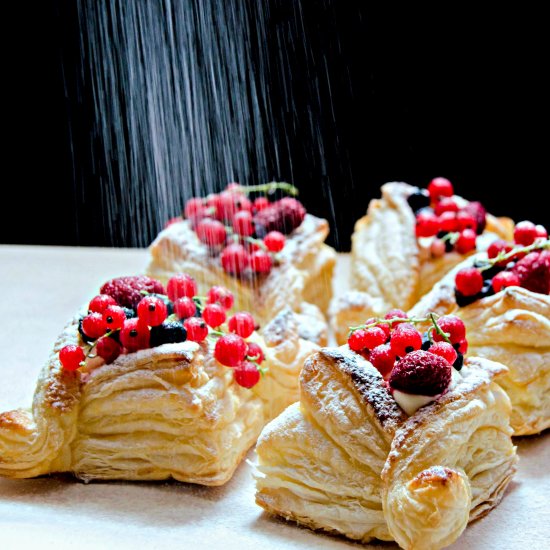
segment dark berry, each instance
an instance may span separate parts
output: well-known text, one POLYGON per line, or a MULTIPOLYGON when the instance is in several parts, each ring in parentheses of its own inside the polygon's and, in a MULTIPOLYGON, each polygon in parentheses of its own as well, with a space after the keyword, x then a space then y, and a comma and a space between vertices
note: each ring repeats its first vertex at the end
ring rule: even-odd
POLYGON ((454 363, 453 362, 453 367, 458 371, 460 371, 462 369, 464 361, 464 357, 463 354, 459 353, 457 353, 457 357, 454 363))
POLYGON ((539 252, 532 252, 517 262, 511 271, 518 277, 521 286, 533 292, 544 294, 550 294, 550 250, 544 250, 539 252))
POLYGON ((430 199, 429 194, 426 190, 418 189, 412 193, 407 199, 408 203, 411 208, 415 213, 422 208, 430 206, 430 199))
POLYGON ((479 201, 474 201, 467 204, 462 210, 466 212, 471 215, 474 219, 476 223, 476 231, 478 235, 482 234, 486 227, 486 219, 487 213, 485 208, 479 201))
POLYGON ((150 347, 156 347, 164 344, 173 343, 177 343, 184 342, 187 337, 187 332, 182 323, 178 321, 170 321, 166 320, 160 325, 153 327, 150 332, 150 347))

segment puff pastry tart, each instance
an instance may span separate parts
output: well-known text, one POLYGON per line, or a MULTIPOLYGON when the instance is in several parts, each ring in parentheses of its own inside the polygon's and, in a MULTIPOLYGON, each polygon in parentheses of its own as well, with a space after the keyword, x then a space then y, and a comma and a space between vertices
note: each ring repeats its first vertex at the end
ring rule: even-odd
POLYGON ((324 348, 307 358, 300 379, 300 402, 293 404, 263 430, 257 445, 256 502, 266 510, 314 529, 342 535, 365 543, 373 539, 396 542, 406 549, 439 549, 454 543, 469 522, 486 514, 498 504, 515 470, 516 458, 509 424, 510 402, 506 394, 494 380, 507 370, 498 363, 475 357, 467 358, 459 374, 442 356, 421 349, 406 353, 384 377, 367 359, 372 350, 355 353, 347 345, 339 348, 324 348))
MULTIPOLYGON (((550 427, 550 242, 545 237, 546 231, 540 227, 540 236, 529 245, 495 242, 487 251, 463 262, 437 284, 410 312, 415 316, 432 310, 441 313, 453 313, 462 319, 470 334, 470 349, 472 353, 505 364, 509 370, 499 381, 510 397, 513 406, 512 425, 515 435, 526 435, 535 434, 550 427)), ((523 221, 517 226, 516 234, 520 234, 525 225, 523 221)))
POLYGON ((196 296, 197 285, 189 276, 181 275, 169 280, 166 294, 161 284, 147 277, 128 277, 110 281, 91 302, 86 312, 69 323, 56 342, 38 381, 31 410, 18 410, 0 414, 0 475, 12 478, 27 478, 55 472, 68 472, 83 480, 161 480, 170 478, 207 485, 221 485, 228 481, 265 424, 298 398, 298 374, 305 358, 316 349, 315 344, 298 338, 295 316, 289 309, 281 311, 260 333, 254 331, 254 320, 248 312, 226 313, 234 297, 225 289, 215 286, 204 299, 196 296))
POLYGON ((511 238, 514 223, 508 218, 497 218, 487 213, 479 202, 469 202, 454 194, 452 183, 443 178, 434 178, 426 191, 403 183, 389 183, 382 186, 382 198, 371 201, 366 215, 357 221, 352 238, 350 290, 334 301, 332 313, 334 331, 339 345, 347 340, 347 327, 361 323, 371 316, 376 316, 393 307, 410 308, 447 272, 477 249, 484 249, 490 241, 499 237, 505 239, 511 238))
POLYGON ((179 271, 190 273, 202 285, 222 284, 233 292, 238 308, 252 311, 260 322, 264 323, 288 305, 299 314, 299 328, 303 336, 322 344, 326 342, 326 322, 322 313, 327 310, 332 294, 331 279, 336 256, 333 249, 323 243, 330 230, 327 221, 306 213, 301 203, 291 196, 270 202, 269 197, 280 191, 296 194, 297 189, 283 182, 256 186, 241 186, 233 183, 223 192, 206 197, 190 199, 186 204, 183 217, 174 220, 158 236, 150 248, 151 258, 147 274, 163 281, 179 271), (264 192, 251 203, 249 193, 264 192))

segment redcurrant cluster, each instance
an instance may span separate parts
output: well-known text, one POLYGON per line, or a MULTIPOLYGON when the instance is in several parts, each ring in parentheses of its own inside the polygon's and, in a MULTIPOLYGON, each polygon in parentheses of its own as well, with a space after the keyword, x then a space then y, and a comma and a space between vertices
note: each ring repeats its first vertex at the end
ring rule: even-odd
POLYGON ((248 278, 263 276, 269 273, 277 260, 275 255, 285 247, 285 237, 301 225, 306 213, 305 209, 299 201, 291 197, 285 197, 271 203, 267 195, 279 190, 293 195, 297 194, 297 189, 288 183, 274 183, 247 187, 237 184, 231 184, 219 194, 211 194, 204 198, 194 197, 187 201, 183 215, 189 222, 201 243, 207 246, 211 253, 219 256, 224 271, 236 277, 248 278), (252 201, 248 197, 249 193, 266 193, 252 201))
POLYGON ((188 340, 200 343, 209 337, 217 340, 214 349, 214 356, 221 364, 234 368, 234 378, 239 385, 249 388, 258 383, 260 375, 259 367, 265 356, 259 344, 245 341, 255 331, 255 320, 249 312, 238 312, 228 317, 228 310, 232 308, 234 301, 233 295, 226 287, 212 286, 205 297, 198 296, 197 282, 188 274, 179 274, 169 280, 165 290, 160 282, 144 277, 127 277, 111 280, 102 287, 102 293, 92 299, 88 307, 88 314, 79 321, 79 331, 84 345, 67 345, 59 353, 62 366, 67 370, 76 370, 85 365, 88 358, 99 357, 106 363, 112 363, 119 355, 171 343, 176 343, 188 340), (155 293, 150 293, 143 288, 155 289, 155 293))
POLYGON ((452 183, 445 178, 437 177, 429 183, 427 191, 420 189, 409 196, 408 202, 415 212, 416 218, 416 236, 420 238, 433 238, 430 246, 430 250, 433 257, 441 257, 446 253, 454 250, 461 254, 466 254, 476 249, 476 236, 482 233, 486 225, 486 210, 479 202, 471 202, 461 207, 453 197, 454 191, 452 183))
POLYGON ((482 298, 499 292, 506 287, 519 286, 538 293, 550 294, 550 244, 547 231, 542 225, 535 225, 527 220, 517 224, 514 231, 514 244, 501 240, 494 241, 487 250, 488 259, 475 262, 473 266, 461 269, 455 276, 455 292, 457 304, 462 307, 482 298))
MULTIPOLYGON (((408 365, 414 358, 422 358, 422 362, 426 362, 432 356, 439 356, 433 362, 444 360, 448 366, 460 371, 468 346, 465 325, 457 316, 444 316, 437 318, 435 314, 430 314, 424 318, 409 318, 402 310, 392 310, 383 318, 371 318, 363 325, 351 328, 348 343, 349 347, 369 360, 386 380, 401 378, 395 371, 405 358, 411 356, 407 361, 408 365), (431 323, 431 327, 423 334, 414 326, 420 323, 431 323)), ((427 368, 422 376, 429 379, 414 382, 425 388, 431 384, 440 384, 438 370, 431 371, 427 368)), ((411 393, 421 393, 413 388, 400 387, 401 390, 411 393)))

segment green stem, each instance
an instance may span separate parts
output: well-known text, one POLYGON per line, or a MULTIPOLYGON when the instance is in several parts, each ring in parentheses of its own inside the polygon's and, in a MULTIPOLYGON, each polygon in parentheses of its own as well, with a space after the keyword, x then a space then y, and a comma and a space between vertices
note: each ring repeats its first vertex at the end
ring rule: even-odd
POLYGON ((514 248, 510 252, 506 253, 501 252, 494 258, 487 260, 486 264, 478 268, 480 271, 484 271, 490 269, 497 264, 514 258, 517 254, 526 253, 546 248, 550 248, 550 238, 542 241, 536 241, 532 244, 527 246, 514 248))
POLYGON ((299 193, 298 189, 290 183, 282 182, 272 182, 264 184, 249 186, 242 186, 242 191, 247 194, 254 192, 258 192, 271 193, 279 189, 284 191, 290 195, 297 196, 299 193))
MULTIPOLYGON (((449 334, 444 332, 439 326, 436 321, 434 313, 429 313, 429 317, 433 325, 433 329, 448 343, 452 345, 451 340, 450 342, 449 334)), ((433 343, 431 336, 429 336, 431 342, 433 343)))

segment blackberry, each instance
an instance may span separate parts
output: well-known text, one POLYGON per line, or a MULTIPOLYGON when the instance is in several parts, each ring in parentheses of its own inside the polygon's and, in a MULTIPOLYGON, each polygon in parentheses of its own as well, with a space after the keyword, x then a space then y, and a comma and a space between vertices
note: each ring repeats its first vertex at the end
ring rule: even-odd
POLYGON ((460 371, 462 369, 464 361, 464 355, 458 352, 457 353, 457 358, 453 364, 453 368, 454 368, 458 371, 460 371))
POLYGON ((409 205, 413 211, 413 212, 417 213, 421 209, 430 205, 430 198, 428 193, 426 190, 418 189, 409 196, 407 200, 409 205))
POLYGON ((178 321, 166 321, 162 324, 151 328, 150 335, 150 343, 151 347, 156 347, 163 344, 184 342, 187 337, 187 332, 182 323, 178 321))

